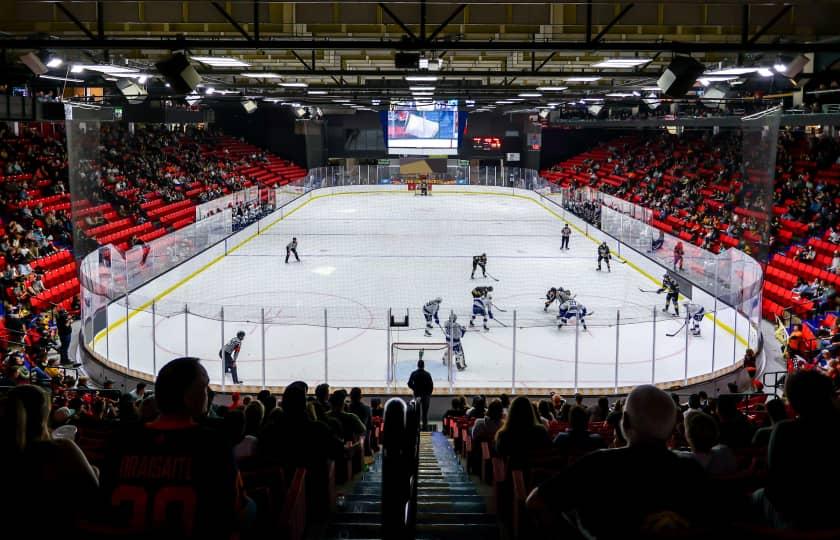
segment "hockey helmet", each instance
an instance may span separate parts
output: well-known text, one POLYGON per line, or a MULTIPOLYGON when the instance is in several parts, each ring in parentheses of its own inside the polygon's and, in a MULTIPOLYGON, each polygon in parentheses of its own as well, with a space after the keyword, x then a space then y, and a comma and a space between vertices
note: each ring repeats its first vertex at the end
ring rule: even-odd
POLYGON ((246 334, 244 331, 239 331, 238 333, 237 331, 236 337, 240 339, 240 340, 244 338, 246 334))
POLYGON ((442 303, 442 298, 440 297, 436 297, 434 300, 434 302, 439 304, 442 303))
POLYGON ((488 291, 492 291, 494 290, 492 286, 488 286, 486 290, 488 291))
POLYGON ((450 314, 449 320, 450 322, 454 322, 457 320, 457 316, 454 312, 450 314))

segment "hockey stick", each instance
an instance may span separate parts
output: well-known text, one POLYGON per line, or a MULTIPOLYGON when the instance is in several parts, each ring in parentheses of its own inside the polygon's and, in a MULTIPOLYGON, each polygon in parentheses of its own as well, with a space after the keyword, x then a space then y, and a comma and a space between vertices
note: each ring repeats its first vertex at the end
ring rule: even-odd
POLYGON ((486 276, 489 277, 495 281, 497 282, 501 281, 499 279, 488 273, 487 272, 486 276))
POLYGON ((655 293, 659 294, 659 290, 648 290, 640 288, 639 287, 639 291, 645 293, 655 293))
POLYGON ((494 318, 490 320, 492 320, 499 324, 503 327, 508 327, 508 325, 494 318))
POLYGON ((674 337, 680 333, 686 326, 687 322, 683 322, 683 323, 675 332, 671 333, 666 333, 667 338, 668 337, 674 337))

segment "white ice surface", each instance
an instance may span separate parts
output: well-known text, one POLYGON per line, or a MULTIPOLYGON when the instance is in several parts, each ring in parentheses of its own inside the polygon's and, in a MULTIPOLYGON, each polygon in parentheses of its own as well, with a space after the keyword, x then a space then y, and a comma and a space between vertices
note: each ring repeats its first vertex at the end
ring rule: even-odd
MULTIPOLYGON (((386 387, 390 348, 385 324, 389 307, 398 319, 409 309, 410 329, 390 332, 392 342, 442 342, 442 333, 436 327, 432 338, 424 338, 421 305, 435 296, 442 296, 441 323, 452 309, 466 325, 471 314, 471 289, 477 285, 493 285, 495 303, 507 312, 497 312, 488 332, 470 332, 463 341, 468 369, 450 374, 432 352, 424 356, 440 386, 511 388, 514 375, 516 387, 584 388, 622 386, 650 382, 678 381, 728 366, 743 356, 744 344, 732 336, 733 310, 719 309, 716 315, 725 325, 704 319, 701 337, 666 337, 684 322, 658 311, 655 327, 652 314, 663 306, 664 296, 639 291, 657 285, 637 270, 614 259, 611 272, 596 272, 596 243, 574 230, 568 252, 559 250, 562 220, 532 200, 505 195, 436 193, 433 197, 417 197, 405 193, 347 193, 317 198, 163 296, 166 280, 150 283, 128 300, 132 308, 156 296, 154 317, 148 305, 141 311, 129 310, 128 337, 125 324, 114 324, 126 315, 124 300, 109 307, 110 331, 99 336, 94 349, 113 362, 152 374, 168 360, 188 353, 203 359, 215 383, 221 382, 222 368, 217 354, 222 342, 241 329, 247 333, 238 363, 240 377, 247 385, 283 385, 291 381, 386 387), (559 331, 555 325, 556 304, 544 314, 543 297, 550 286, 569 287, 594 315, 587 318, 588 332, 572 324, 559 331), (472 255, 485 252, 489 259, 487 271, 500 281, 470 278, 472 255), (297 236, 302 262, 284 264, 285 244, 297 236), (517 318, 515 355, 513 323, 514 310, 517 318), (324 309, 329 330, 324 332, 324 309)), ((417 359, 415 351, 397 354, 396 381, 401 386, 417 359)), ((188 262, 176 271, 181 277, 195 270, 188 262)), ((631 261, 643 256, 624 253, 631 261)))

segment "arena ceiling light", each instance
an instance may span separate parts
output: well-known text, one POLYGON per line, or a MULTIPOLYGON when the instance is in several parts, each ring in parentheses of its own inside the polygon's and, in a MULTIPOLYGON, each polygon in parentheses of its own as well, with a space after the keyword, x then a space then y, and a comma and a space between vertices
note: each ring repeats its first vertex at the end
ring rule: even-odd
POLYGON ((521 93, 517 95, 520 97, 529 98, 533 98, 542 97, 542 93, 530 92, 524 92, 526 93, 521 93))
POLYGON ((409 89, 411 91, 432 91, 436 90, 434 86, 410 86, 409 89))
POLYGON ((757 70, 757 74, 762 77, 766 78, 775 76, 774 75, 774 71, 769 68, 762 67, 757 70))
POLYGON ((757 67, 733 67, 729 68, 725 68, 706 72, 702 75, 705 77, 710 76, 724 76, 731 75, 738 76, 753 73, 760 69, 757 67))
POLYGON ((68 82, 76 82, 81 83, 85 81, 82 79, 73 78, 56 76, 46 75, 40 75, 39 78, 44 79, 54 80, 68 82))
POLYGON ((567 77, 563 79, 567 82, 594 82, 599 80, 603 77, 597 76, 575 76, 571 77, 567 77))
POLYGON ((269 72, 244 72, 239 74, 242 76, 251 78, 272 79, 277 79, 282 77, 278 74, 269 72))
POLYGON ((503 100, 500 100, 495 102, 495 103, 501 105, 507 105, 515 103, 513 102, 515 101, 503 100))
POLYGON ((568 89, 568 87, 564 86, 539 86, 535 88, 538 91, 549 91, 547 92, 556 91, 564 91, 568 89))
POLYGON ((617 58, 613 59, 609 59, 601 61, 592 65, 592 67, 601 68, 631 68, 651 62, 653 60, 646 58, 617 58))
POLYGON ((60 67, 63 63, 63 61, 60 57, 53 56, 48 59, 48 60, 45 65, 49 68, 56 68, 60 67))
POLYGON ((611 97, 624 98, 629 97, 638 96, 638 93, 615 92, 611 93, 605 94, 605 97, 611 97))
POLYGON ((332 101, 335 103, 349 103, 353 100, 349 99, 342 98, 340 99, 333 99, 332 101))
POLYGON ((416 97, 430 97, 434 95, 434 93, 432 92, 412 92, 412 95, 416 97))
POLYGON ((71 69, 71 73, 81 73, 85 71, 91 71, 108 75, 112 77, 133 77, 140 76, 141 74, 139 69, 105 64, 76 64, 71 69))
POLYGON ((732 75, 734 76, 722 76, 702 77, 698 79, 698 82, 705 87, 707 87, 711 84, 715 82, 727 82, 736 80, 739 77, 732 75))
POLYGON ((283 87, 294 88, 304 88, 308 87, 308 83, 302 82, 282 82, 278 84, 283 87))
POLYGON ((328 92, 325 90, 308 90, 308 95, 327 95, 328 92))
POLYGON ((438 76, 426 75, 409 75, 404 77, 405 81, 416 82, 432 82, 438 80, 438 76))
POLYGON ((191 56, 191 59, 212 67, 250 67, 250 64, 236 58, 228 57, 219 57, 197 56, 191 56))

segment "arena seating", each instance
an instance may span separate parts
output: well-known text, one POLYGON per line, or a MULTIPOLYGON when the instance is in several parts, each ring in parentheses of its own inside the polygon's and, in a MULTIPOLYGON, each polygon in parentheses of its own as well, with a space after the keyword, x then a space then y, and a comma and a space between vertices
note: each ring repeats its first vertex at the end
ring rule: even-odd
MULTIPOLYGON (((737 164, 741 157, 735 152, 726 153, 725 148, 738 148, 739 141, 688 135, 678 138, 660 133, 619 137, 540 172, 543 177, 564 187, 588 186, 653 209, 655 218, 650 221, 654 227, 716 252, 731 246, 753 252, 760 239, 754 226, 765 218, 762 214, 737 205, 738 195, 744 186, 737 164), (670 196, 677 182, 688 182, 699 187, 690 200, 670 196), (711 244, 704 239, 710 226, 718 232, 711 244), (727 232, 736 219, 742 225, 734 236, 727 232)), ((810 281, 821 280, 833 288, 828 308, 835 309, 839 307, 834 300, 840 281, 838 273, 828 270, 840 245, 828 241, 829 229, 839 224, 826 221, 824 209, 837 209, 840 202, 840 162, 840 142, 830 139, 808 139, 800 133, 782 132, 777 160, 776 199, 772 208, 773 251, 765 265, 765 281, 762 314, 772 320, 789 312, 804 320, 813 317, 816 306, 812 301, 790 291, 800 276, 810 281), (817 253, 813 261, 801 262, 796 258, 801 246, 812 246, 817 253), (822 192, 827 194, 819 210, 809 206, 809 198, 822 192), (805 182, 812 182, 815 188, 808 188, 805 182)))

